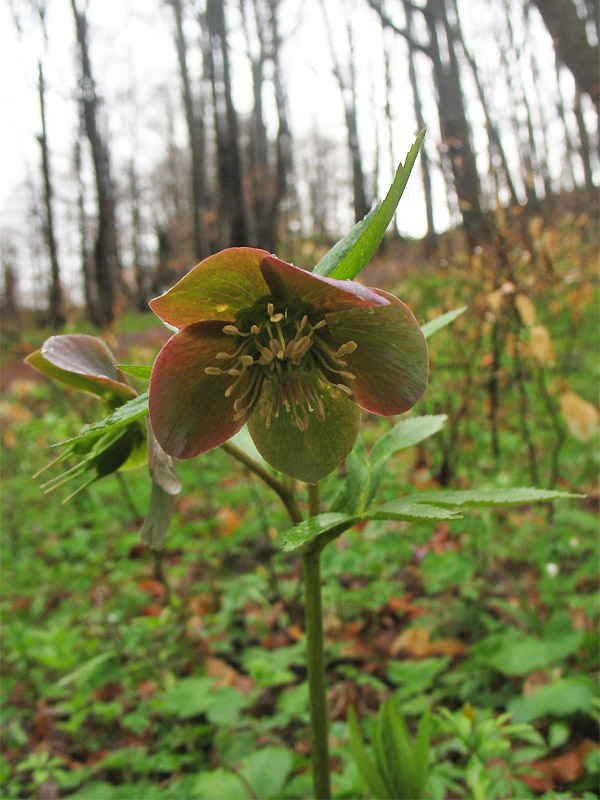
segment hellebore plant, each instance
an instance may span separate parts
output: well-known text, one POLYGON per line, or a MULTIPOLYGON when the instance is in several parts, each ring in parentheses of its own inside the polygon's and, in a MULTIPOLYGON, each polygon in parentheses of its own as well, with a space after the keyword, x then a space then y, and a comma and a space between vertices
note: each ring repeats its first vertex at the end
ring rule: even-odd
MULTIPOLYGON (((175 331, 151 367, 118 365, 102 341, 88 336, 54 336, 26 360, 31 366, 48 376, 102 397, 107 415, 67 442, 65 455, 81 458, 77 465, 47 484, 49 490, 89 470, 93 472, 85 487, 102 476, 142 462, 147 451, 153 493, 141 536, 148 545, 158 547, 168 527, 179 483, 171 459, 190 459, 220 445, 274 490, 282 500, 294 526, 283 536, 282 549, 301 552, 303 568, 314 793, 317 798, 331 798, 325 661, 323 645, 320 562, 322 548, 352 526, 370 520, 440 521, 460 518, 459 506, 521 503, 573 496, 565 493, 533 489, 427 492, 370 507, 391 455, 440 431, 446 416, 414 416, 398 422, 367 451, 359 435, 360 409, 388 417, 409 410, 424 392, 428 379, 427 337, 454 320, 464 309, 453 310, 420 328, 410 309, 393 295, 352 282, 373 255, 395 211, 424 137, 421 133, 398 172, 387 196, 308 272, 255 248, 229 248, 202 261, 172 288, 149 304, 161 320, 175 331), (345 474, 323 514, 318 482, 345 461, 345 474), (308 484, 308 518, 304 518, 291 477, 308 484), (136 396, 123 373, 150 379, 149 394, 136 396), (245 425, 252 441, 239 438, 245 425), (145 428, 141 418, 149 413, 150 426, 145 428)), ((353 747, 363 765, 356 718, 351 718, 353 747)), ((396 750, 414 761, 414 750, 398 741, 396 750)), ((423 755, 418 789, 424 791, 427 768, 423 755)), ((418 752, 429 752, 424 740, 418 752)))
POLYGON ((152 369, 149 396, 150 419, 156 438, 166 453, 176 458, 191 458, 220 445, 237 433, 245 424, 260 454, 273 468, 313 485, 330 472, 350 453, 358 434, 361 408, 386 416, 408 411, 421 396, 427 383, 427 350, 424 335, 410 310, 394 296, 353 283, 314 275, 254 248, 232 248, 205 259, 165 294, 149 303, 161 320, 181 328, 162 349, 152 369))
POLYGON ((87 480, 71 493, 63 502, 67 501, 99 479, 115 472, 128 470, 148 462, 151 485, 151 498, 149 508, 141 530, 142 542, 155 547, 161 543, 171 522, 176 496, 181 491, 181 483, 171 458, 164 453, 156 441, 147 419, 140 419, 147 414, 147 393, 138 397, 136 392, 127 382, 125 375, 117 368, 115 358, 106 344, 96 337, 82 334, 51 336, 40 348, 25 358, 26 363, 43 374, 73 388, 96 395, 101 399, 107 414, 99 423, 85 427, 79 435, 61 444, 67 446, 66 450, 42 471, 71 457, 78 458, 77 464, 42 485, 49 492, 86 473, 90 474, 87 480))

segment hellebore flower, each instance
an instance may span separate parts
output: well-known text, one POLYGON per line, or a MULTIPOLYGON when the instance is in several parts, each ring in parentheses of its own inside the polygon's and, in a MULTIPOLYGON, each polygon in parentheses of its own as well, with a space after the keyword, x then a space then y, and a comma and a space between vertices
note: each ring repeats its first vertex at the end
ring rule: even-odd
POLYGON ((263 250, 233 247, 206 258, 164 294, 150 302, 151 308, 163 321, 179 329, 163 347, 153 366, 149 392, 149 416, 154 433, 163 450, 176 459, 192 458, 224 443, 246 424, 259 453, 277 470, 312 484, 333 470, 350 452, 358 434, 360 408, 385 416, 401 413, 412 407, 426 388, 428 373, 427 348, 421 329, 407 306, 390 294, 355 283, 320 277, 282 261, 263 250))
MULTIPOLYGON (((148 420, 139 418, 145 414, 145 405, 141 401, 134 417, 124 416, 124 421, 112 425, 101 422, 93 426, 86 426, 80 435, 67 442, 67 449, 43 470, 72 456, 78 459, 75 465, 43 485, 48 492, 85 473, 91 474, 87 481, 77 488, 64 502, 97 480, 111 473, 137 467, 148 461, 152 487, 150 506, 141 530, 142 542, 156 547, 163 538, 169 526, 174 508, 174 498, 181 488, 181 483, 175 471, 172 459, 164 453, 154 438, 148 420)), ((25 358, 26 363, 43 374, 75 388, 97 395, 102 401, 109 416, 104 420, 108 423, 125 403, 136 398, 137 394, 117 367, 115 359, 107 345, 97 337, 81 334, 51 336, 41 348, 25 358)))

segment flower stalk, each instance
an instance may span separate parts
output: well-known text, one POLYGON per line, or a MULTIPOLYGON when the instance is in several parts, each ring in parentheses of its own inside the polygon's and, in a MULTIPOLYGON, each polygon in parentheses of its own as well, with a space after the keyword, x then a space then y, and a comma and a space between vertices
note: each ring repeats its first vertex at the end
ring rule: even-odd
POLYGON ((314 796, 318 800, 328 800, 331 796, 331 787, 328 736, 328 717, 326 691, 326 681, 322 611, 320 565, 321 549, 313 547, 305 550, 302 556, 305 596, 305 620, 307 643, 307 656, 311 733, 311 742, 314 796))

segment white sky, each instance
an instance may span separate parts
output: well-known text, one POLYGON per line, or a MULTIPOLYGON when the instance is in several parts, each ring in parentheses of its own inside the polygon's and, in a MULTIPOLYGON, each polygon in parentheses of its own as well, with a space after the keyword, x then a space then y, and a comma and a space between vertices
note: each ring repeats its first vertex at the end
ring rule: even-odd
MULTIPOLYGON (((47 19, 48 41, 47 48, 31 18, 23 37, 18 37, 7 0, 0 0, 0 228, 23 230, 27 194, 22 185, 30 176, 39 185, 40 148, 35 138, 40 129, 37 89, 37 59, 43 58, 47 88, 47 129, 53 175, 57 189, 56 210, 59 220, 75 218, 71 173, 76 124, 74 24, 69 0, 49 0, 47 19)), ((98 91, 106 100, 114 176, 135 151, 140 169, 158 159, 165 147, 165 101, 159 87, 171 86, 171 103, 179 110, 179 75, 173 39, 172 10, 159 0, 88 0, 88 16, 92 66, 98 91)), ((287 86, 293 135, 299 140, 314 128, 345 145, 346 135, 341 97, 332 69, 319 0, 284 0, 281 13, 283 75, 287 86)), ((376 130, 380 130, 381 166, 379 194, 384 193, 393 175, 383 114, 382 33, 376 17, 363 0, 326 0, 342 59, 346 53, 345 14, 352 14, 355 52, 359 54, 358 85, 362 147, 366 172, 373 170, 376 130)), ((395 161, 403 160, 416 135, 412 97, 405 65, 405 42, 389 31, 385 38, 392 55, 394 128, 393 147, 395 161)), ((229 14, 236 108, 242 113, 249 111, 252 103, 251 76, 236 13, 237 3, 231 1, 229 14)), ((490 25, 494 11, 489 5, 463 0, 463 28, 479 63, 489 63, 482 12, 490 25), (471 12, 476 5, 478 17, 471 12)), ((403 233, 418 237, 426 231, 420 179, 414 175, 399 206, 398 226, 403 233)), ((549 38, 541 26, 538 33, 544 78, 553 79, 553 52, 549 38)), ((437 227, 449 224, 440 174, 434 187, 439 199, 435 206, 437 227)), ((502 126, 508 124, 501 87, 490 97, 502 126)), ((426 118, 436 120, 435 98, 424 89, 426 118)), ((187 143, 182 113, 178 113, 177 138, 182 147, 187 143)), ((486 160, 487 143, 481 130, 474 143, 486 160)), ((275 110, 266 95, 266 110, 275 133, 275 110)), ((189 27, 190 45, 200 29, 193 20, 189 27)), ((561 152, 556 152, 552 172, 559 176, 561 152)), ((428 135, 429 146, 434 153, 436 132, 432 127, 428 135)), ((199 75, 199 63, 191 63, 192 74, 199 75)), ((490 63, 488 79, 497 67, 490 63)), ((425 57, 421 59, 421 69, 427 70, 425 57)), ((516 22, 517 37, 524 33, 516 22)), ((76 243, 70 255, 75 259, 76 243)))

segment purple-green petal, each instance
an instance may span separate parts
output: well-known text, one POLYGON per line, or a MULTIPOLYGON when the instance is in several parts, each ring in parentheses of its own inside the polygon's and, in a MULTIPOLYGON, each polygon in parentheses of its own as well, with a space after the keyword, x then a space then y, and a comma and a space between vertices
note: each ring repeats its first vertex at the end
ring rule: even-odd
POLYGON ((95 394, 106 400, 116 398, 124 402, 136 396, 135 391, 125 383, 115 365, 116 361, 108 346, 99 338, 83 334, 55 335, 46 340, 42 347, 25 358, 26 363, 43 374, 75 388, 95 394))
POLYGON ((267 252, 260 249, 242 247, 226 249, 208 257, 193 268, 177 283, 165 293, 150 302, 150 307, 163 321, 180 329, 202 321, 217 320, 233 322, 238 312, 253 305, 256 300, 270 292, 260 272, 260 265, 267 252))
POLYGON ((357 346, 355 351, 344 356, 348 370, 356 377, 347 384, 353 389, 355 401, 364 409, 383 416, 388 416, 405 412, 413 406, 424 392, 428 379, 428 363, 427 346, 419 325, 408 307, 395 297, 385 293, 390 302, 387 306, 374 309, 352 309, 327 315, 328 329, 335 341, 341 343, 354 341, 357 346))
POLYGON ((224 393, 233 380, 228 374, 206 375, 205 368, 214 364, 217 352, 233 352, 234 340, 222 333, 223 324, 214 320, 190 326, 171 337, 160 352, 153 366, 149 390, 149 415, 154 434, 159 444, 168 455, 180 459, 191 458, 223 444, 245 424, 245 417, 234 422, 234 406, 235 396, 226 397, 224 393))
MULTIPOLYGON (((315 379, 315 388, 323 403, 324 419, 319 419, 314 411, 310 413, 308 431, 301 431, 296 424, 293 414, 282 409, 277 417, 271 416, 269 427, 267 427, 265 409, 259 402, 248 420, 248 430, 260 454, 273 467, 281 472, 308 483, 316 483, 335 469, 348 455, 355 443, 360 423, 360 411, 356 404, 344 393, 336 387, 321 379, 315 379)), ((270 403, 270 399, 263 394, 262 402, 270 403)))
POLYGON ((337 280, 316 275, 268 255, 262 260, 261 271, 274 297, 288 304, 298 298, 312 305, 319 313, 325 313, 359 307, 384 306, 389 302, 385 297, 360 284, 350 281, 337 280))

